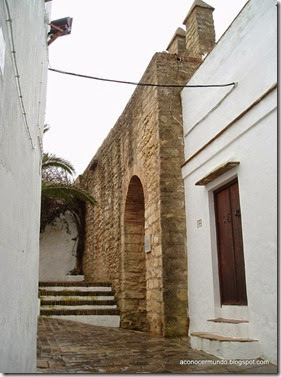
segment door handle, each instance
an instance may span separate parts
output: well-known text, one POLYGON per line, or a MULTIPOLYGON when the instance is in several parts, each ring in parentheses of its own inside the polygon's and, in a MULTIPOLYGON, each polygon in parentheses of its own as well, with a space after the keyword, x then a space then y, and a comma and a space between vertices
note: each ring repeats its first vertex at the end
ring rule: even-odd
POLYGON ((239 208, 238 210, 236 210, 234 215, 238 217, 242 216, 241 215, 241 212, 239 208))

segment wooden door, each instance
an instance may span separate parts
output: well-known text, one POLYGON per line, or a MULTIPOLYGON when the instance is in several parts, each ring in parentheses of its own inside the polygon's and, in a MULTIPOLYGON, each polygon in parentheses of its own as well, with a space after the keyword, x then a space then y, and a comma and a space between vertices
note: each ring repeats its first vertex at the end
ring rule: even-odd
POLYGON ((241 215, 239 198, 238 181, 236 180, 214 192, 217 236, 218 255, 221 303, 223 305, 247 305, 246 285, 244 259, 242 232, 241 215))

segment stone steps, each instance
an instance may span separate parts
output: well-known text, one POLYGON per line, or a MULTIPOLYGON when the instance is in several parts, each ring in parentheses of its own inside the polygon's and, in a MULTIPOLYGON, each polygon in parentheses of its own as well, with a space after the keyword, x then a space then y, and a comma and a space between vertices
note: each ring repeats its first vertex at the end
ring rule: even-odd
POLYGON ((216 334, 220 336, 225 336, 237 338, 248 338, 249 336, 249 322, 246 320, 232 319, 220 318, 216 318, 214 319, 210 319, 206 322, 208 322, 208 332, 216 334))
POLYGON ((60 281, 41 282, 39 283, 39 287, 85 287, 107 287, 111 288, 111 283, 107 282, 94 282, 96 283, 81 281, 73 280, 75 281, 66 281, 58 282, 60 281))
POLYGON ((93 290, 89 290, 85 291, 77 289, 75 290, 65 290, 39 289, 40 296, 75 296, 73 297, 82 296, 91 296, 95 297, 100 296, 105 296, 114 297, 114 292, 112 291, 93 290))
POLYGON ((64 306, 82 306, 86 305, 99 306, 103 305, 104 306, 110 305, 111 306, 116 306, 116 302, 115 299, 109 300, 82 300, 78 299, 74 300, 67 300, 69 301, 63 300, 49 300, 47 299, 42 302, 42 305, 47 306, 59 305, 64 306))
POLYGON ((244 319, 215 318, 207 321, 206 327, 207 331, 201 332, 193 332, 190 334, 191 342, 191 347, 197 350, 201 350, 221 358, 228 359, 250 359, 260 357, 259 341, 249 337, 248 321, 244 319))
POLYGON ((68 315, 119 315, 119 310, 117 309, 106 309, 102 308, 98 309, 70 309, 72 308, 63 309, 56 307, 58 308, 45 309, 41 309, 39 314, 45 316, 43 315, 51 316, 55 315, 56 316, 61 315, 59 316, 68 315))
POLYGON ((42 296, 41 294, 41 297, 47 297, 48 300, 57 301, 76 301, 80 300, 85 301, 111 301, 111 304, 116 303, 114 296, 105 295, 107 296, 101 295, 93 295, 95 296, 89 295, 88 296, 82 295, 65 295, 64 291, 62 295, 52 295, 42 296))
POLYGON ((67 319, 100 326, 119 327, 120 321, 120 316, 116 301, 110 283, 90 283, 82 281, 65 281, 61 282, 39 282, 40 316, 48 316, 56 318, 67 319))
POLYGON ((49 291, 61 292, 68 291, 77 291, 84 292, 93 291, 112 292, 112 291, 111 287, 100 287, 94 286, 96 287, 86 286, 72 286, 68 287, 62 286, 55 287, 57 286, 52 286, 50 287, 43 287, 39 289, 44 290, 44 288, 45 288, 49 291))

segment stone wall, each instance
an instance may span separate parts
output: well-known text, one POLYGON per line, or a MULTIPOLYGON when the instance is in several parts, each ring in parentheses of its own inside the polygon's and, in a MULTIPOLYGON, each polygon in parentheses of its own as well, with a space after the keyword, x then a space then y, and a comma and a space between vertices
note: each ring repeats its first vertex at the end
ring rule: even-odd
POLYGON ((196 56, 202 57, 207 54, 213 49, 215 42, 215 32, 213 18, 212 14, 214 10, 214 8, 200 0, 196 0, 190 10, 183 23, 185 24, 186 28, 186 47, 187 53, 196 56))
MULTIPOLYGON (((180 88, 144 86, 138 86, 120 117, 80 179, 80 184, 94 195, 98 204, 94 207, 87 208, 86 219, 86 235, 83 268, 86 281, 110 281, 115 289, 121 314, 121 326, 130 329, 146 330, 167 336, 183 335, 187 333, 188 324, 187 311, 186 232, 185 225, 184 192, 180 166, 184 163, 183 146, 183 128, 181 118, 180 88), (148 250, 145 254, 145 239, 148 250)), ((155 53, 141 80, 142 83, 185 85, 202 61, 198 57, 188 56, 185 50, 181 55, 173 53, 155 53)))

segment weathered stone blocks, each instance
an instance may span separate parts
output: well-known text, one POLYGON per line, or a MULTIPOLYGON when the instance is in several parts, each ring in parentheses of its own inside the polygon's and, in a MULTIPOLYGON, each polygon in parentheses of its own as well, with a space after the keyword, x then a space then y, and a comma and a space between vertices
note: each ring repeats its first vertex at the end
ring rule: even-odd
MULTIPOLYGON (((150 331, 167 336, 183 335, 187 333, 188 320, 187 315, 187 274, 184 190, 181 174, 181 166, 184 162, 182 114, 180 95, 181 88, 145 87, 138 86, 117 122, 80 179, 82 185, 95 196, 98 204, 95 208, 87 208, 85 251, 83 265, 85 278, 89 281, 111 281, 116 292, 118 304, 121 314, 121 326, 126 328, 150 331), (145 250, 145 238, 150 243, 146 254, 145 250)), ((155 53, 140 82, 184 85, 190 78, 200 63, 202 51, 210 50, 213 37, 212 33, 208 36, 202 37, 212 28, 210 7, 203 6, 201 0, 195 0, 201 3, 194 6, 188 20, 189 35, 186 35, 187 51, 183 44, 184 33, 178 30, 170 48, 176 53, 155 53), (195 30, 199 24, 201 32, 195 30)))

